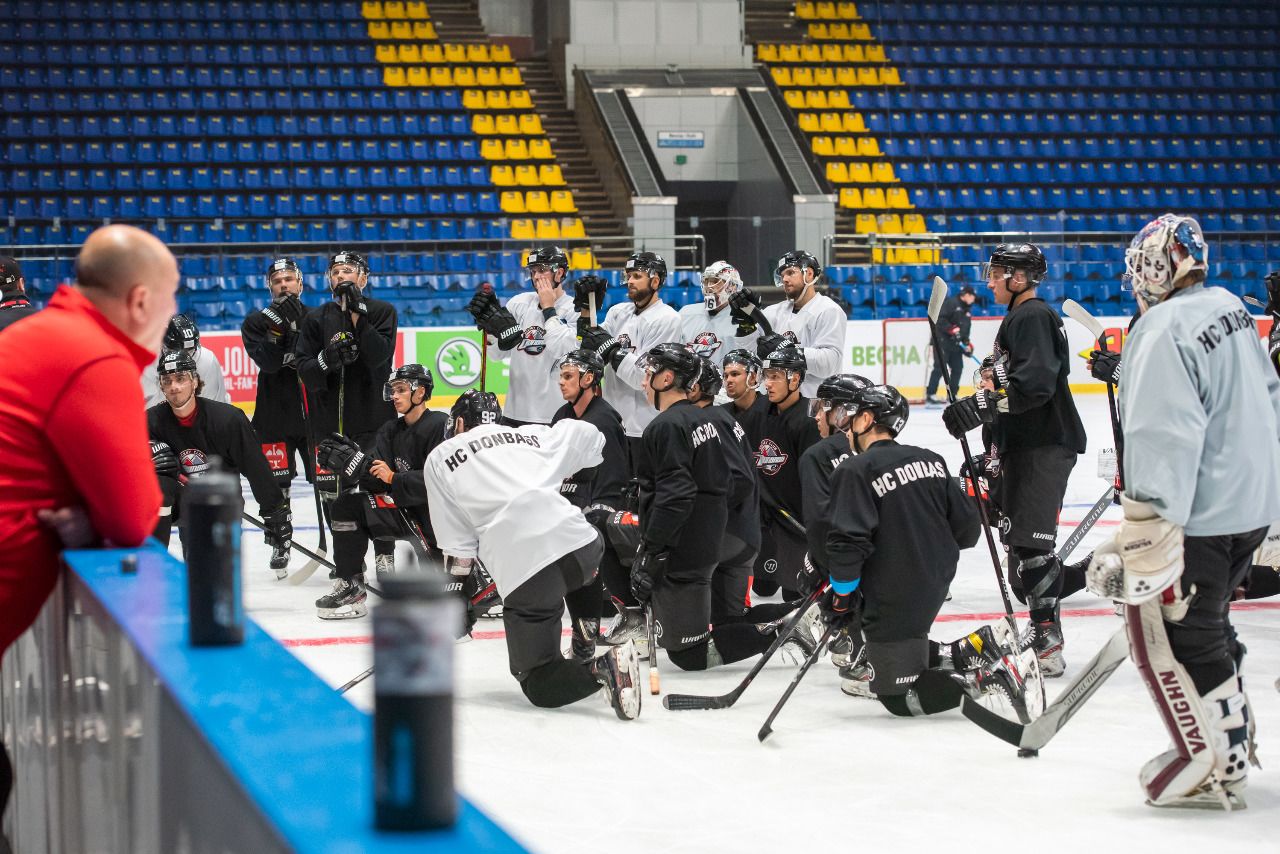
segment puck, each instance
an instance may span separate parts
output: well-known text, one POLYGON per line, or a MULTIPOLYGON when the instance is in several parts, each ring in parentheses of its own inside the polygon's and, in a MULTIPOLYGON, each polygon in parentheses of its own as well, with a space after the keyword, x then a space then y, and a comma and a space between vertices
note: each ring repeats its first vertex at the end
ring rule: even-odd
POLYGON ((1038 749, 1028 748, 1019 748, 1017 754, 1019 758, 1031 758, 1038 757, 1039 753, 1038 749))

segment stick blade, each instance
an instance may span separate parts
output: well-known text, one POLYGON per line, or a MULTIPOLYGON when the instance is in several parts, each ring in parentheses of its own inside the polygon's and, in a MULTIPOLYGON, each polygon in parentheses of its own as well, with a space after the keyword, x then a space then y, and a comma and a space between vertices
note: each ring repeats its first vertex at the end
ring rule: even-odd
POLYGON ((1100 340, 1104 333, 1104 327, 1092 314, 1079 303, 1072 299, 1068 299, 1063 302, 1062 310, 1064 314, 1086 327, 1096 340, 1100 340))
MULTIPOLYGON (((303 567, 292 573, 286 578, 286 582, 293 586, 298 586, 306 582, 316 571, 321 565, 319 560, 312 557, 303 567)), ((327 554, 323 549, 316 550, 322 559, 327 559, 327 554)))
POLYGON ((763 743, 772 732, 772 728, 766 724, 758 733, 758 742, 763 743))
POLYGON ((962 707, 962 714, 982 729, 1011 745, 1018 747, 1024 747, 1021 743, 1026 726, 995 713, 966 695, 963 700, 962 707))
POLYGON ((933 280, 933 284, 928 306, 928 316, 930 320, 936 322, 940 312, 943 303, 947 297, 948 289, 946 282, 939 276, 935 276, 933 280))

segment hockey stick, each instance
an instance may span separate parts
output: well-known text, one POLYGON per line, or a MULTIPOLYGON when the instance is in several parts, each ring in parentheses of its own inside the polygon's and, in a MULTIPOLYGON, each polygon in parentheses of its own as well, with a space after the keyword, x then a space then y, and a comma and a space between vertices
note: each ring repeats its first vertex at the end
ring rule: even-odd
POLYGON ((808 609, 814 605, 823 593, 820 588, 803 601, 779 633, 774 641, 736 688, 726 694, 715 696, 672 694, 665 696, 663 700, 664 707, 669 710, 704 710, 729 708, 734 704, 784 642, 794 631, 808 609))
MULTIPOLYGON (((1062 306, 1064 313, 1084 326, 1097 341, 1102 352, 1108 352, 1106 333, 1101 323, 1088 312, 1084 307, 1074 300, 1066 299, 1062 306)), ((1113 438, 1116 454, 1117 474, 1116 483, 1123 491, 1123 439, 1115 397, 1115 385, 1107 381, 1106 387, 1113 438)))
MULTIPOLYGON (((479 381, 480 385, 480 391, 483 393, 487 391, 487 365, 488 335, 484 329, 480 329, 481 337, 481 361, 479 381)), ((485 293, 490 294, 494 293, 492 285, 487 282, 480 285, 480 290, 485 293)))
MULTIPOLYGON (((291 545, 304 555, 310 558, 319 565, 336 571, 336 565, 325 557, 310 550, 293 540, 291 545)), ((242 518, 260 529, 265 530, 263 522, 250 514, 246 511, 242 511, 242 518)), ((378 588, 366 582, 362 585, 368 590, 381 598, 383 592, 378 588)))
MULTIPOLYGON (((1251 305, 1264 310, 1267 311, 1267 305, 1258 299, 1250 295, 1246 295, 1242 297, 1243 301, 1251 305)), ((1280 312, 1271 309, 1269 312, 1274 318, 1280 319, 1280 312)))
MULTIPOLYGON (((1009 625, 1015 645, 1020 635, 1012 604, 1011 594, 1005 574, 1001 569, 1001 563, 992 533, 986 507, 975 479, 974 500, 978 510, 983 531, 997 579, 1005 611, 1005 618, 1009 625)), ((956 401, 950 381, 949 370, 944 358, 937 328, 937 319, 947 294, 947 285, 940 276, 935 276, 928 306, 928 316, 933 350, 939 365, 949 404, 953 405, 956 401)), ((962 434, 959 438, 965 460, 972 460, 973 456, 966 435, 962 434)), ((1043 698, 1043 678, 1040 670, 1038 657, 1033 656, 1035 676, 1043 698)), ((1022 698, 1017 709, 1019 716, 1030 720, 1030 714, 1026 702, 1022 698)))
POLYGON ((373 674, 374 669, 371 665, 369 668, 357 675, 337 689, 340 694, 344 693, 365 680, 373 674))
POLYGON ((1110 676, 1128 656, 1129 648, 1125 628, 1118 629, 1090 662, 1067 686, 1039 717, 1027 724, 1019 724, 992 711, 965 695, 961 708, 964 716, 981 728, 1004 741, 1019 748, 1019 756, 1034 755, 1056 735, 1085 702, 1110 676))
POLYGON ((833 632, 833 627, 829 625, 821 637, 815 649, 805 661, 772 710, 758 733, 758 741, 762 743, 772 733, 772 724, 804 676, 814 663, 825 651, 833 632))
POLYGON ((648 670, 651 696, 660 694, 660 676, 657 661, 657 646, 655 621, 651 605, 646 605, 645 612, 648 649, 648 670))
MULTIPOLYGON (((309 414, 309 405, 305 385, 299 375, 297 381, 300 394, 305 433, 308 444, 307 452, 310 456, 310 462, 312 469, 312 479, 313 493, 316 506, 320 538, 317 551, 327 558, 327 530, 318 480, 316 446, 309 414)), ((287 582, 296 586, 309 578, 319 567, 319 562, 312 558, 301 568, 288 576, 287 582)))
POLYGON ((1064 561, 1075 549, 1092 528, 1108 507, 1112 505, 1115 489, 1109 486, 1105 492, 1095 503, 1077 525, 1057 553, 1058 562, 1064 561))

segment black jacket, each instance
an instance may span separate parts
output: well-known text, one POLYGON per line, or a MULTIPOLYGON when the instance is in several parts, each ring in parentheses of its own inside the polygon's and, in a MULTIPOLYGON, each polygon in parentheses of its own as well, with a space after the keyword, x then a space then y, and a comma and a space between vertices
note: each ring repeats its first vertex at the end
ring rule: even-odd
POLYGON ((687 567, 713 566, 718 562, 722 532, 726 526, 728 485, 725 478, 723 441, 719 427, 704 410, 682 399, 659 414, 644 430, 641 438, 644 454, 638 468, 641 535, 644 542, 657 548, 674 550, 674 559, 687 567))
POLYGON ((264 443, 286 439, 305 439, 308 445, 303 417, 303 405, 297 366, 295 349, 298 333, 290 331, 279 337, 272 336, 261 310, 254 310, 242 322, 242 340, 246 351, 259 368, 255 409, 251 420, 254 428, 264 443))
POLYGON ((10 325, 24 318, 32 315, 38 311, 36 307, 31 305, 25 295, 16 293, 11 295, 0 296, 0 330, 6 329, 10 325))
POLYGON ((397 318, 395 308, 389 303, 365 297, 369 313, 353 326, 350 314, 332 300, 310 311, 302 321, 296 346, 297 369, 313 399, 313 434, 318 442, 335 431, 356 439, 373 433, 382 425, 396 416, 391 403, 382 399, 382 387, 391 375, 396 342, 397 318), (359 360, 343 368, 333 364, 328 371, 321 367, 317 357, 337 334, 344 331, 353 334, 359 346, 359 360), (342 428, 339 432, 338 404, 340 395, 343 399, 342 428))
MULTIPOLYGON (((587 508, 594 503, 621 510, 621 493, 629 478, 627 441, 621 417, 613 407, 597 394, 586 407, 581 420, 595 426, 605 438, 602 463, 594 467, 580 470, 563 481, 560 494, 576 507, 587 508)), ((573 404, 566 402, 552 417, 551 424, 567 419, 577 419, 573 404)))
POLYGON ((360 478, 360 487, 368 493, 389 496, 396 507, 407 511, 423 528, 429 543, 435 542, 429 518, 427 492, 424 468, 427 457, 435 447, 444 441, 448 416, 442 412, 427 411, 412 426, 399 416, 383 424, 377 431, 369 456, 370 460, 382 460, 394 471, 390 485, 368 473, 360 478))
POLYGON ((805 451, 800 460, 800 478, 802 490, 803 518, 806 524, 808 551, 812 563, 821 570, 827 570, 826 538, 830 528, 830 521, 828 509, 834 472, 841 462, 852 455, 847 433, 839 432, 825 438, 805 451))
POLYGON ((1070 357, 1066 335, 1061 317, 1040 298, 1032 298, 1010 309, 998 330, 993 354, 998 361, 1005 361, 1008 412, 998 413, 992 425, 991 439, 1000 453, 1043 446, 1062 445, 1080 454, 1086 450, 1086 436, 1069 387, 1070 357))
POLYGON ((956 296, 946 298, 941 307, 936 325, 939 333, 939 339, 943 346, 949 348, 960 348, 969 343, 972 323, 970 312, 971 307, 956 296))
POLYGON ((712 405, 704 409, 721 434, 725 459, 723 464, 728 478, 727 506, 728 516, 725 532, 758 550, 761 544, 759 488, 754 469, 754 454, 741 425, 733 419, 724 407, 712 405))
POLYGON ((804 522, 802 491, 800 477, 800 459, 806 450, 822 440, 815 421, 808 413, 808 399, 800 395, 794 404, 784 411, 780 411, 776 405, 770 404, 763 426, 763 434, 755 445, 755 467, 761 486, 761 497, 767 510, 761 512, 767 525, 778 507, 784 510, 798 521, 804 522))

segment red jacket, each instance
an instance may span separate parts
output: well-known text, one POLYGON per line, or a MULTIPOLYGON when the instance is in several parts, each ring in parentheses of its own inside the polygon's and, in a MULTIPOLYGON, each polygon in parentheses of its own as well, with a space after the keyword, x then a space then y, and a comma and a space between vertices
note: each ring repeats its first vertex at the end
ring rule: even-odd
POLYGON ((43 311, 8 329, 0 339, 0 653, 32 623, 57 580, 61 542, 36 520, 36 510, 79 505, 86 509, 97 533, 117 546, 137 546, 150 534, 156 522, 161 496, 151 461, 139 374, 155 355, 134 343, 104 317, 77 289, 61 286, 43 311))

